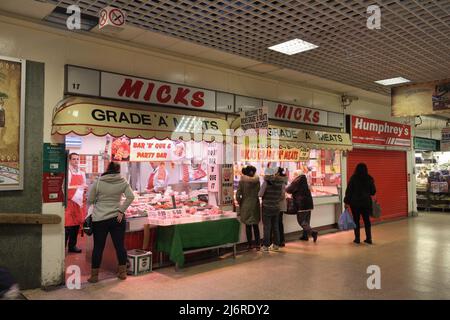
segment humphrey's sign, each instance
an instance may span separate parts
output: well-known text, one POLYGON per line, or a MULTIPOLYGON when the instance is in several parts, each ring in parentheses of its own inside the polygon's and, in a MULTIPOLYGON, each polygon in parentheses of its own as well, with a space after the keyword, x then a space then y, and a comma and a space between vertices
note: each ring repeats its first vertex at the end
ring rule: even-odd
POLYGON ((377 120, 369 119, 355 116, 351 116, 352 143, 371 144, 389 146, 411 147, 411 128, 409 125, 377 120))

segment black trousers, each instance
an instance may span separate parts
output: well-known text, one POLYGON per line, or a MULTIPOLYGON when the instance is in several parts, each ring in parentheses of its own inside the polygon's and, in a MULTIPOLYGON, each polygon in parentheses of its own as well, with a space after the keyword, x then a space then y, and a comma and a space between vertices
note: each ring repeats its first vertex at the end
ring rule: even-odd
POLYGON ((365 231, 367 240, 372 240, 371 229, 371 225, 370 216, 371 208, 370 208, 351 207, 351 209, 354 221, 356 225, 356 228, 354 229, 355 237, 356 240, 360 240, 360 217, 362 216, 363 218, 365 231))
POLYGON ((303 231, 303 235, 302 237, 306 238, 314 231, 310 225, 311 215, 311 211, 302 211, 297 214, 297 218, 298 224, 302 227, 303 231))
POLYGON ((77 240, 80 226, 78 225, 76 226, 66 226, 65 229, 65 244, 67 247, 67 243, 70 250, 71 249, 75 248, 77 244, 77 240))
POLYGON ((260 243, 261 238, 260 237, 260 233, 258 224, 253 224, 251 225, 246 225, 246 231, 247 241, 250 246, 251 244, 253 239, 252 234, 252 228, 255 241, 255 245, 259 245, 260 243))
POLYGON ((108 233, 110 234, 115 248, 118 261, 119 265, 127 265, 127 252, 124 245, 125 232, 126 226, 125 217, 120 224, 115 217, 104 221, 93 222, 93 232, 94 246, 92 256, 92 268, 96 269, 100 267, 103 253, 108 233))
POLYGON ((280 238, 279 221, 280 217, 279 213, 274 215, 263 215, 264 237, 263 242, 264 246, 269 247, 272 243, 279 246, 280 244, 280 238), (272 233, 273 231, 273 241, 271 241, 272 233))
POLYGON ((285 244, 284 226, 283 221, 283 216, 284 212, 282 210, 280 213, 279 220, 279 224, 280 240, 280 244, 285 244))

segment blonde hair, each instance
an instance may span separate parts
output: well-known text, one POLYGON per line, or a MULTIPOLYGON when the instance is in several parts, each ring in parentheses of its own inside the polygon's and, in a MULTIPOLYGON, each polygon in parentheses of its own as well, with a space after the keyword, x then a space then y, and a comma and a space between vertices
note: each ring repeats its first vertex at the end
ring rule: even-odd
POLYGON ((296 169, 293 173, 293 177, 294 179, 301 175, 305 175, 304 174, 303 170, 299 169, 297 171, 296 169))

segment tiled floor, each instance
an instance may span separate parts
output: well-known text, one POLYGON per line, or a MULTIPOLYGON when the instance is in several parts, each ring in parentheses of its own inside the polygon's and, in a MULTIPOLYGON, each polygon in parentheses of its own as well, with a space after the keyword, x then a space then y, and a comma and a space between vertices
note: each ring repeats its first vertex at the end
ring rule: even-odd
POLYGON ((113 279, 102 281, 96 284, 83 284, 82 290, 70 290, 63 288, 49 292, 34 290, 25 292, 25 296, 30 299, 241 299, 450 299, 450 214, 426 213, 418 217, 377 225, 373 230, 375 244, 371 246, 363 244, 359 245, 352 244, 353 236, 352 231, 321 235, 317 244, 297 241, 288 243, 286 247, 279 252, 242 252, 235 260, 229 257, 185 268, 178 272, 171 268, 160 269, 150 274, 137 277, 130 277, 125 281, 113 279), (378 265, 381 269, 381 290, 371 290, 367 289, 367 269, 368 265, 378 265))

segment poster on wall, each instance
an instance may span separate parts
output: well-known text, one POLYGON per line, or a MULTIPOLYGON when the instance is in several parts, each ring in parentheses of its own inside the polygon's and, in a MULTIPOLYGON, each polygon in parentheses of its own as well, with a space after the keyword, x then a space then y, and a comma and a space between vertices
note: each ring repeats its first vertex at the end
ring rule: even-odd
POLYGON ((24 112, 25 86, 25 61, 18 59, 0 57, 0 190, 23 190, 24 143, 24 120, 25 116, 24 112))
POLYGON ((129 138, 124 136, 125 137, 117 138, 113 138, 112 141, 112 145, 111 149, 112 159, 114 161, 129 161, 130 159, 130 143, 131 143, 129 138))
POLYGON ((43 172, 50 173, 64 173, 66 168, 66 156, 65 158, 66 149, 65 144, 58 144, 44 143, 43 150, 43 172))
POLYGON ((450 80, 443 82, 441 82, 435 85, 435 89, 432 96, 433 109, 434 111, 443 110, 449 110, 450 108, 450 80))
POLYGON ((392 115, 397 117, 436 114, 450 110, 450 79, 421 83, 405 85, 392 88, 391 93, 391 111, 392 115))
POLYGON ((45 203, 64 202, 64 195, 63 191, 64 185, 64 180, 65 174, 61 173, 45 172, 43 175, 43 187, 42 191, 43 201, 45 203))

